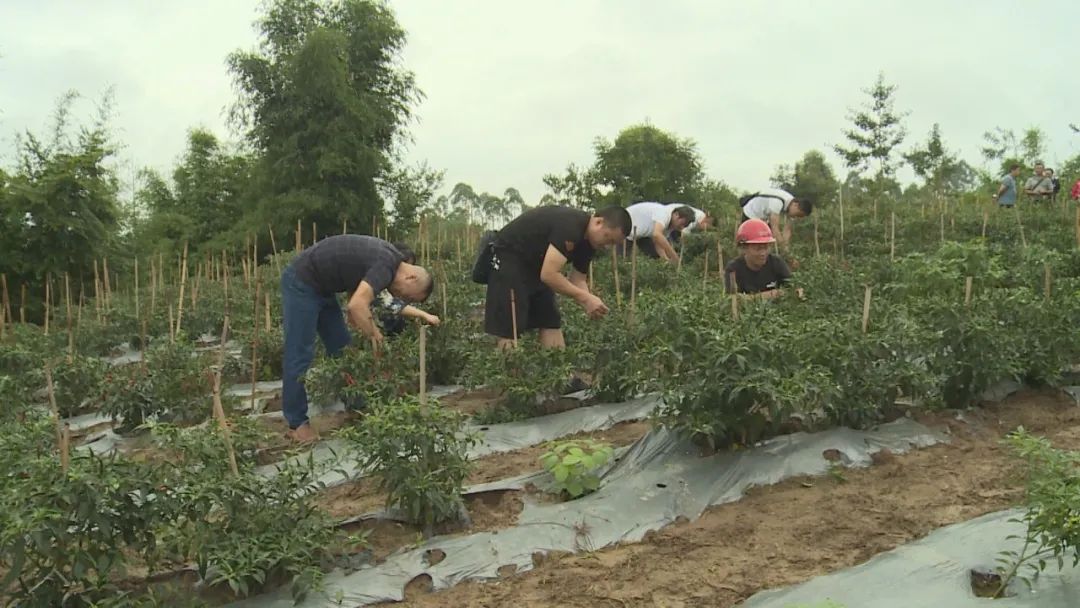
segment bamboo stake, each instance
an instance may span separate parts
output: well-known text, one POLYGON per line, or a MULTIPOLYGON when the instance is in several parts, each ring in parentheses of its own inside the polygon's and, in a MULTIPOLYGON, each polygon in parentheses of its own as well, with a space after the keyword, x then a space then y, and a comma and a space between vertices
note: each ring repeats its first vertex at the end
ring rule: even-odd
POLYGON ((268 332, 272 329, 271 314, 270 295, 267 291, 264 295, 265 324, 265 327, 268 332))
POLYGON ((85 296, 84 291, 82 286, 80 286, 80 292, 79 303, 77 311, 74 334, 77 336, 81 325, 81 320, 84 303, 85 296))
POLYGON ((55 434, 58 447, 60 446, 62 440, 61 435, 61 429, 60 414, 55 395, 55 388, 52 371, 52 363, 47 361, 45 364, 45 372, 47 393, 52 416, 54 423, 55 434))
POLYGON ((101 300, 102 298, 102 290, 101 286, 97 260, 93 260, 94 280, 94 291, 95 309, 97 320, 100 324, 102 320, 101 300))
POLYGON ((175 329, 173 333, 174 338, 178 336, 182 325, 183 305, 187 276, 187 265, 188 245, 186 241, 183 250, 180 271, 180 282, 178 302, 176 310, 175 329))
MULTIPOLYGON (((448 280, 448 276, 444 268, 442 274, 442 279, 440 283, 440 298, 442 306, 442 321, 445 322, 448 320, 448 305, 446 285, 448 280)), ((591 265, 590 267, 590 274, 591 272, 591 265)))
POLYGON ((146 358, 144 355, 148 347, 147 342, 148 336, 147 319, 143 318, 140 323, 141 327, 140 340, 140 363, 143 370, 145 371, 147 366, 146 362, 146 358))
POLYGON ((683 263, 683 259, 685 247, 685 243, 680 240, 679 254, 676 266, 677 272, 681 272, 681 270, 683 263))
POLYGON ((844 217, 843 188, 842 184, 839 189, 839 200, 840 222, 840 234, 839 236, 841 243, 844 241, 845 227, 844 217))
POLYGON ((982 238, 986 238, 987 227, 988 219, 989 215, 987 211, 983 211, 983 218, 981 234, 982 238))
POLYGON ((872 289, 868 284, 865 288, 862 323, 862 333, 865 334, 868 332, 870 316, 871 297, 872 289))
POLYGON ((168 313, 169 331, 170 343, 174 343, 176 336, 176 327, 174 321, 174 309, 171 301, 168 305, 168 313))
POLYGON ((112 296, 111 290, 110 275, 107 262, 107 256, 103 258, 102 272, 104 283, 104 303, 106 311, 111 310, 112 296))
POLYGON ((422 409, 427 407, 426 376, 426 344, 427 326, 421 322, 419 329, 419 398, 422 409))
POLYGON ((970 307, 972 298, 973 278, 974 277, 968 276, 965 279, 965 292, 964 303, 965 307, 970 307))
POLYGON ((717 242, 717 252, 718 270, 722 275, 724 267, 724 259, 722 245, 718 240, 717 242))
POLYGON ((73 317, 72 312, 69 273, 65 272, 64 276, 65 290, 66 327, 68 336, 68 354, 69 360, 73 359, 74 353, 73 317))
POLYGON ((945 220, 944 211, 939 215, 940 221, 940 239, 943 244, 945 241, 945 220))
MULTIPOLYGON (((5 341, 8 322, 4 308, 0 305, 0 342, 5 341)), ((11 330, 14 331, 14 328, 11 330)))
POLYGON ((516 350, 518 346, 518 329, 516 309, 516 297, 515 292, 512 288, 510 291, 511 308, 512 326, 513 346, 516 350))
POLYGON ((821 253, 820 251, 819 234, 819 219, 820 213, 814 215, 814 237, 815 257, 820 257, 821 253))
POLYGON ((595 293, 594 276, 594 265, 590 263, 589 267, 588 278, 588 288, 591 293, 595 293))
POLYGON ((612 254, 612 262, 614 281, 614 289, 615 287, 617 305, 622 306, 622 297, 619 278, 618 267, 618 255, 614 246, 611 250, 612 254))
POLYGON ((890 241, 890 261, 895 261, 896 237, 896 215, 893 211, 891 214, 890 241))
POLYGON ((301 225, 301 221, 302 220, 298 219, 296 224, 295 237, 295 250, 298 254, 302 250, 303 246, 302 244, 301 225))
POLYGON ((150 317, 154 316, 156 309, 158 279, 154 262, 154 259, 151 255, 150 262, 151 266, 150 270, 151 286, 151 294, 150 317))
POLYGON ((239 473, 236 458, 231 439, 230 430, 224 412, 221 395, 222 372, 224 365, 226 345, 228 335, 229 317, 225 315, 216 368, 213 374, 213 413, 219 425, 229 458, 230 469, 234 477, 238 477, 239 473))
POLYGON ((637 285, 636 281, 638 248, 635 241, 632 242, 631 259, 631 289, 629 305, 631 316, 634 313, 636 305, 636 295, 637 285))
POLYGON ((312 224, 312 243, 313 245, 318 242, 317 229, 317 223, 313 221, 312 224))
POLYGON ((268 224, 268 226, 272 248, 273 255, 276 257, 278 252, 276 245, 276 241, 273 230, 272 226, 268 224))
POLYGON ((164 292, 165 288, 164 273, 164 267, 165 269, 163 253, 159 251, 157 270, 158 274, 157 283, 158 287, 164 292))
POLYGON ((1049 263, 1044 263, 1044 296, 1048 301, 1051 297, 1052 293, 1052 275, 1051 268, 1049 263))
POLYGON ((134 261, 134 293, 135 313, 136 319, 141 318, 139 291, 139 277, 138 258, 136 257, 134 261))
POLYGON ((260 302, 260 282, 255 282, 255 292, 253 300, 253 329, 251 353, 251 389, 250 406, 253 413, 255 406, 255 396, 257 385, 258 354, 259 340, 259 329, 258 310, 260 302))
POLYGON ((1021 215, 1018 207, 1014 207, 1018 224, 1023 248, 1027 250, 1027 244, 1024 229, 1022 222, 1021 215))
POLYGON ((342 227, 342 235, 347 234, 347 218, 343 218, 342 227))
POLYGON ((66 474, 69 468, 70 456, 70 445, 71 433, 70 424, 65 422, 60 437, 60 460, 62 473, 66 474))
POLYGON ((5 318, 12 323, 13 328, 13 317, 12 317, 6 273, 0 273, 0 283, 2 286, 3 303, 5 314, 5 318))
POLYGON ((44 314, 44 336, 49 336, 50 320, 51 290, 51 274, 46 274, 45 291, 44 314))
POLYGON ((709 250, 706 248, 704 258, 703 279, 702 284, 703 288, 707 286, 707 281, 709 265, 709 250))

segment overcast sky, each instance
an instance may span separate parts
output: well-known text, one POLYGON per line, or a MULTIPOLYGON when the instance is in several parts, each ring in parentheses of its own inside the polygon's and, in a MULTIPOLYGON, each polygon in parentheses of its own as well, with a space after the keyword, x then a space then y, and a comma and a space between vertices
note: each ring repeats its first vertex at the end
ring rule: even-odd
MULTIPOLYGON (((492 193, 516 186, 531 203, 544 193, 543 174, 562 171, 569 162, 589 164, 595 136, 614 138, 621 128, 643 120, 696 141, 708 174, 745 190, 765 185, 776 164, 793 161, 810 148, 826 149, 840 138, 848 108, 859 104, 879 70, 898 87, 897 109, 909 111, 907 147, 923 139, 933 122, 940 122, 947 145, 978 165, 981 134, 992 127, 1041 127, 1051 137, 1047 163, 1058 164, 1080 151, 1080 136, 1069 132, 1068 123, 1080 121, 1080 52, 1076 42, 1080 3, 1074 0, 1035 2, 939 0, 754 1, 624 0, 395 0, 390 3, 409 36, 404 61, 426 95, 411 129, 410 159, 446 170, 447 189, 460 180, 492 193)), ((56 98, 74 88, 92 101, 110 86, 115 90, 115 120, 125 165, 170 168, 182 150, 187 129, 200 125, 228 137, 224 111, 236 97, 224 62, 230 50, 254 47, 258 2, 251 0, 122 1, 0 0, 0 153, 6 166, 11 162, 14 133, 46 129, 56 98)), ((93 115, 91 101, 77 107, 79 118, 93 115)))

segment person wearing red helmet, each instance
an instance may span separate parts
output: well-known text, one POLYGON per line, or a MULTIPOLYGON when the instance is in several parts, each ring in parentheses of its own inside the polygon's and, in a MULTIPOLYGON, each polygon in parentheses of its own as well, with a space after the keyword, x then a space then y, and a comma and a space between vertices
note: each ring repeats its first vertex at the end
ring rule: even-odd
MULTIPOLYGON (((765 221, 755 218, 744 221, 739 227, 736 238, 742 255, 731 261, 725 268, 725 286, 728 293, 748 294, 767 299, 778 297, 782 292, 781 287, 788 282, 792 275, 791 271, 783 259, 770 253, 771 245, 776 242, 770 227, 765 221)), ((801 289, 796 291, 801 297, 801 289)))

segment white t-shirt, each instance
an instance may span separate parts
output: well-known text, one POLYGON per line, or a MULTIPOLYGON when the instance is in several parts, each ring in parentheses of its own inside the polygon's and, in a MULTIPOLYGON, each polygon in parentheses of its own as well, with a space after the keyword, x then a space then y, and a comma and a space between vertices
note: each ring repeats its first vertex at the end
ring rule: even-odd
POLYGON ((780 215, 785 212, 788 206, 794 198, 792 194, 784 190, 775 188, 767 188, 756 191, 757 193, 770 196, 758 196, 749 200, 743 208, 743 212, 747 217, 760 219, 767 222, 772 214, 780 215))
POLYGON ((655 223, 660 223, 665 232, 670 224, 672 211, 666 205, 656 202, 641 202, 628 206, 627 210, 632 220, 633 227, 627 239, 632 240, 651 237, 653 233, 655 223))
MULTIPOLYGON (((698 227, 701 221, 703 221, 706 215, 705 211, 692 207, 690 208, 694 211, 695 217, 694 221, 689 224, 683 231, 690 231, 698 227)), ((675 204, 670 204, 666 205, 670 216, 677 209, 685 206, 690 207, 687 205, 677 203, 675 204)))

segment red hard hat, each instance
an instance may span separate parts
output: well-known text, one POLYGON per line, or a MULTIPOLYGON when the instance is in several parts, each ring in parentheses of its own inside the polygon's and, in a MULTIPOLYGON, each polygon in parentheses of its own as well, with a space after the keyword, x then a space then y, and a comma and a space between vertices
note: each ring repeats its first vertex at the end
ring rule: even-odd
POLYGON ((748 244, 771 243, 775 242, 770 226, 764 221, 756 218, 747 220, 740 225, 737 232, 736 239, 738 244, 748 244))

